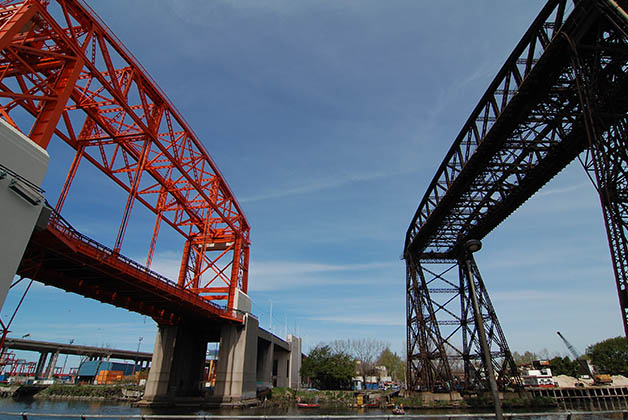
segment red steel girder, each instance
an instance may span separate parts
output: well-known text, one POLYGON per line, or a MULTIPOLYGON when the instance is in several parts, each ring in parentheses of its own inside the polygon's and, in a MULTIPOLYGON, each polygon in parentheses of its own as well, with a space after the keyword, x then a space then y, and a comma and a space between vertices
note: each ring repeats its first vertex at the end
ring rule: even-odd
POLYGON ((55 209, 60 212, 82 160, 87 160, 126 191, 128 195, 114 248, 117 253, 121 249, 132 209, 136 200, 157 216, 147 260, 148 266, 152 261, 162 220, 186 239, 196 244, 198 257, 182 262, 182 274, 198 280, 205 273, 212 273, 212 279, 191 288, 208 299, 226 298, 231 309, 236 288, 246 292, 248 282, 249 224, 232 192, 202 143, 167 97, 133 56, 88 6, 79 0, 7 0, 0 3, 0 114, 45 149, 55 134, 77 151, 55 209), (228 291, 220 295, 206 290, 218 274, 228 291), (211 255, 212 246, 233 242, 234 246, 221 258, 211 255))

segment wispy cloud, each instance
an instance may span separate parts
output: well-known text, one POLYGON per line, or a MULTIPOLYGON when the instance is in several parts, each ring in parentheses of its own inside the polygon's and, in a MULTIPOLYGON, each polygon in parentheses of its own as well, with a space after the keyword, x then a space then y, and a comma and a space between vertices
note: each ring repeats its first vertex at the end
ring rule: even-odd
POLYGON ((272 191, 268 191, 261 194, 242 198, 239 201, 243 203, 248 203, 293 196, 307 194, 319 191, 332 189, 342 187, 351 184, 361 182, 365 182, 393 177, 413 172, 415 170, 403 170, 401 171, 394 171, 362 173, 340 176, 335 178, 321 179, 294 187, 289 187, 282 189, 272 191))
POLYGON ((386 261, 355 264, 331 264, 307 262, 276 261, 255 263, 251 265, 249 277, 250 281, 250 289, 254 291, 289 290, 302 290, 309 287, 333 284, 337 286, 343 285, 372 284, 380 281, 386 274, 390 275, 391 269, 400 267, 399 263, 386 261))
POLYGON ((528 305, 532 304, 536 305, 549 303, 556 306, 567 306, 580 304, 587 305, 594 303, 603 304, 608 304, 608 293, 587 291, 573 291, 557 290, 515 289, 515 290, 492 292, 491 297, 492 301, 504 303, 507 302, 511 303, 516 302, 524 303, 528 305))
POLYGON ((308 318, 313 321, 326 322, 335 324, 358 325, 385 326, 390 326, 401 327, 405 326, 405 317, 394 315, 390 315, 386 313, 368 314, 368 315, 360 313, 357 317, 355 313, 351 314, 315 316, 315 317, 308 318))
POLYGON ((592 188, 592 185, 589 183, 579 183, 576 184, 560 188, 546 189, 542 190, 536 194, 537 197, 542 196, 558 195, 568 193, 586 188, 592 188))
POLYGON ((329 264, 306 262, 261 262, 251 265, 251 274, 261 276, 290 275, 294 275, 316 273, 354 271, 362 271, 387 268, 399 265, 397 263, 391 262, 375 262, 356 264, 329 264))

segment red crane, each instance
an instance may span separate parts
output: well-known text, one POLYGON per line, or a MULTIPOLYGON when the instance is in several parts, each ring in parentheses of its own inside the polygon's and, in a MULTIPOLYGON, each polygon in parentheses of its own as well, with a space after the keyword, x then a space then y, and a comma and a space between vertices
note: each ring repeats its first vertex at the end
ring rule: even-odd
POLYGON ((79 169, 86 161, 97 168, 128 194, 113 248, 114 253, 120 253, 133 208, 138 202, 156 215, 146 262, 148 268, 152 262, 162 222, 168 225, 185 238, 177 285, 209 301, 224 301, 226 308, 233 308, 236 289, 247 292, 250 226, 237 201, 205 147, 167 97, 133 56, 88 6, 80 0, 0 0, 0 116, 43 148, 47 148, 53 138, 62 140, 76 151, 54 210, 60 213, 79 169))

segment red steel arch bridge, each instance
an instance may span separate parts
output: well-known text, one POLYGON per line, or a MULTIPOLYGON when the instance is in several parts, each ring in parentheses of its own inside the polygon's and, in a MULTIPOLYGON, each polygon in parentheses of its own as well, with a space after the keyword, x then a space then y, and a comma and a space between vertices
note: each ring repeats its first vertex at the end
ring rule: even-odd
POLYGON ((250 225, 232 192, 201 141, 155 82, 133 56, 88 6, 80 0, 2 0, 0 4, 0 116, 44 149, 53 141, 64 141, 75 152, 64 184, 46 227, 32 236, 17 274, 150 316, 161 325, 176 324, 183 318, 241 323, 244 316, 234 308, 237 291, 247 292, 250 225), (61 215, 73 182, 86 164, 96 168, 127 194, 114 243, 106 247, 77 232, 61 215), (141 265, 121 255, 125 236, 134 206, 143 206, 155 215, 147 259, 141 265), (167 279, 150 270, 160 231, 165 223, 184 239, 178 279, 167 279))
POLYGON ((472 253, 482 244, 477 243, 574 159, 579 159, 598 192, 608 238, 624 327, 628 333, 628 152, 628 0, 549 0, 501 68, 457 136, 422 199, 406 234, 404 252, 407 270, 407 375, 409 388, 433 391, 441 389, 485 389, 492 370, 498 386, 517 385, 518 374, 505 337, 472 253), (454 366, 462 366, 465 375, 453 375, 454 366))

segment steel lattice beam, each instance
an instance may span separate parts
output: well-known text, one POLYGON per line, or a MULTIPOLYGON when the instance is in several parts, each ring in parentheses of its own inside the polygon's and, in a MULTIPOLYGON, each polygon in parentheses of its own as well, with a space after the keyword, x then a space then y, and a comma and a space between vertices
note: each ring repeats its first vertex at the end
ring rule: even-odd
MULTIPOLYGON (((482 239, 576 157, 582 161, 599 193, 606 225, 624 325, 628 335, 628 157, 627 151, 628 117, 628 23, 628 2, 611 0, 576 0, 572 13, 565 18, 566 0, 549 0, 495 78, 459 134, 433 179, 414 216, 406 235, 404 253, 410 279, 429 273, 431 280, 408 289, 408 314, 435 314, 428 325, 421 316, 408 316, 409 382, 412 386, 434 389, 436 380, 425 375, 417 366, 439 366, 444 363, 428 351, 410 352, 415 348, 443 347, 450 365, 462 356, 465 361, 465 381, 468 386, 479 387, 466 359, 475 333, 464 326, 469 324, 464 284, 458 286, 441 273, 426 268, 449 262, 454 267, 464 253, 461 246, 469 239, 482 239), (426 332, 432 333, 431 341, 419 340, 426 332), (452 307, 460 303, 460 314, 452 307), (450 297, 443 299, 448 290, 450 297)), ((484 317, 486 330, 491 331, 492 316, 484 317)))
POLYGON ((249 225, 235 197, 202 143, 167 97, 133 56, 89 7, 80 0, 6 0, 0 2, 0 115, 45 149, 55 135, 77 151, 56 206, 57 212, 61 211, 81 162, 88 161, 128 193, 113 250, 120 253, 134 204, 139 203, 154 213, 156 218, 146 265, 152 263, 161 223, 165 222, 186 239, 186 247, 178 281, 180 285, 210 300, 225 300, 228 307, 232 308, 236 289, 248 290, 249 225))

